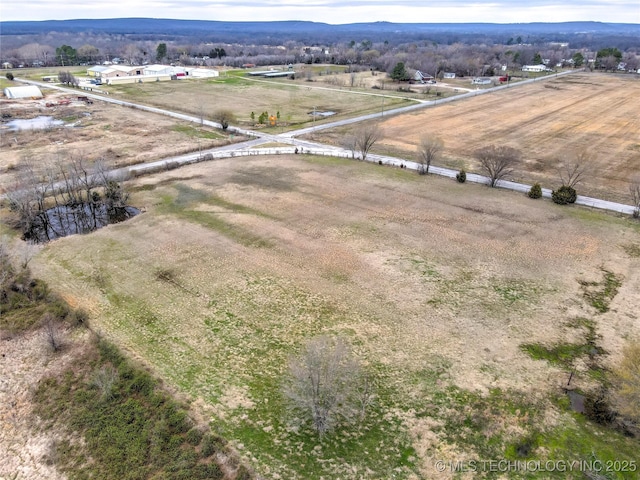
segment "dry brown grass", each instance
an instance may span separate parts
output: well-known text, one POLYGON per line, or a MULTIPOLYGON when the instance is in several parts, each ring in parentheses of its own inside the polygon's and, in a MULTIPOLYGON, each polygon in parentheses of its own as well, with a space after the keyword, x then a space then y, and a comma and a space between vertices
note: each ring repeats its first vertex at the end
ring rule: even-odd
MULTIPOLYGON (((279 421, 259 413, 278 396, 267 385, 278 385, 288 355, 308 337, 327 332, 348 337, 364 363, 385 369, 385 387, 392 391, 398 410, 387 414, 411 432, 421 471, 428 475, 430 457, 462 453, 438 438, 432 425, 401 406, 421 401, 422 391, 409 381, 435 365, 443 365, 442 382, 478 392, 496 388, 518 392, 523 399, 538 401, 556 388, 562 376, 557 368, 529 359, 519 348, 519 344, 570 339, 565 320, 594 313, 582 299, 577 279, 598 276, 601 265, 626 279, 609 311, 597 318, 602 347, 616 356, 622 337, 640 328, 637 306, 640 302, 640 270, 637 259, 623 249, 638 233, 638 225, 629 220, 528 199, 522 195, 356 162, 289 156, 237 159, 195 165, 136 181, 157 187, 136 192, 132 202, 149 206, 146 214, 88 235, 63 238, 48 245, 34 263, 34 270, 60 291, 72 291, 78 300, 98 307, 95 327, 152 365, 156 372, 183 391, 213 407, 229 433, 246 425, 265 431, 275 443, 290 440, 279 421), (236 240, 239 231, 267 240, 269 247, 251 247, 236 240), (179 286, 156 279, 158 268, 171 269, 179 286), (184 211, 196 211, 198 216, 184 217, 184 211), (90 272, 101 271, 101 282, 90 272)), ((252 464, 265 471, 281 461, 252 443, 252 436, 230 437, 252 464)), ((506 436, 520 421, 514 418, 501 423, 506 436)), ((283 474, 297 479, 295 472, 283 466, 283 474)), ((338 475, 328 465, 326 474, 338 475)))
MULTIPOLYGON (((561 162, 572 161, 574 154, 586 149, 595 156, 595 162, 589 166, 592 173, 578 188, 578 193, 629 204, 628 184, 633 173, 640 171, 640 126, 635 99, 640 96, 640 79, 638 75, 614 75, 594 73, 580 73, 518 87, 418 111, 411 114, 388 118, 380 124, 386 137, 375 146, 379 151, 417 160, 417 149, 423 135, 434 135, 444 139, 443 165, 455 168, 465 167, 469 171, 481 173, 479 166, 472 153, 478 148, 492 143, 514 147, 522 150, 524 164, 513 178, 532 184, 538 181, 544 188, 558 188, 560 184, 557 168, 561 162)), ((339 138, 327 136, 332 141, 339 144, 339 138)))
MULTIPOLYGON (((213 129, 205 128, 202 130, 220 138, 197 138, 180 129, 181 123, 164 116, 151 114, 128 108, 107 104, 97 101, 91 105, 86 105, 82 102, 72 102, 70 106, 44 107, 47 102, 55 102, 70 95, 51 93, 42 101, 23 100, 19 101, 0 100, 4 111, 16 118, 32 118, 42 114, 73 122, 79 122, 76 128, 57 128, 45 131, 3 132, 1 136, 0 179, 0 193, 15 186, 27 163, 33 164, 36 172, 50 164, 82 156, 90 163, 101 158, 107 166, 116 168, 139 163, 153 161, 187 152, 228 144, 230 139, 225 135, 219 134, 213 129)), ((236 135, 235 141, 240 140, 236 135)))

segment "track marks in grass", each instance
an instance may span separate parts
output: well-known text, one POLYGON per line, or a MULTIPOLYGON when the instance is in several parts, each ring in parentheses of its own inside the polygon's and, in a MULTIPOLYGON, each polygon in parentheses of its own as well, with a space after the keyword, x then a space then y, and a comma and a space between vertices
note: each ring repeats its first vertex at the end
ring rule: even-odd
POLYGON ((198 224, 215 231, 245 246, 261 248, 267 248, 272 246, 270 241, 240 226, 224 220, 221 215, 225 213, 239 213, 266 216, 257 210, 228 201, 204 191, 192 188, 183 184, 178 184, 173 187, 179 193, 175 196, 164 195, 159 209, 161 213, 173 215, 190 222, 198 224), (227 212, 214 212, 195 210, 201 204, 222 207, 227 212))

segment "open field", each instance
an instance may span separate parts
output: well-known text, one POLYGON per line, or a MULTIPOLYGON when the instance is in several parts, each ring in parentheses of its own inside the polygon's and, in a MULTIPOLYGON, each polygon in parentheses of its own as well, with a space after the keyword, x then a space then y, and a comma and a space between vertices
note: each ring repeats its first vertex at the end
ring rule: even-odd
POLYGON ((77 100, 77 95, 62 94, 58 92, 43 92, 47 96, 41 100, 0 100, 3 114, 12 115, 6 120, 34 118, 41 115, 48 116, 76 126, 53 128, 45 130, 11 132, 3 129, 0 139, 0 193, 13 186, 26 172, 27 164, 31 164, 36 172, 60 162, 68 161, 73 158, 84 158, 89 164, 100 158, 107 167, 119 167, 157 160, 174 155, 227 144, 241 139, 237 135, 232 139, 221 131, 127 108, 97 101, 89 105, 77 100), (57 103, 66 99, 72 100, 69 104, 46 107, 47 103, 57 103))
MULTIPOLYGON (((143 103, 211 119, 215 119, 212 115, 217 110, 231 110, 236 116, 240 126, 253 128, 256 122, 252 121, 250 115, 254 111, 256 121, 259 115, 265 111, 272 115, 280 114, 279 127, 275 131, 279 132, 281 128, 303 126, 309 126, 313 119, 314 106, 317 112, 336 112, 326 121, 343 119, 374 112, 381 108, 382 98, 372 94, 380 93, 374 90, 367 90, 367 95, 358 94, 336 86, 331 86, 298 80, 294 82, 245 78, 244 76, 231 75, 205 80, 187 80, 176 82, 166 82, 112 86, 104 88, 114 95, 127 100, 143 103)), ((384 99, 385 108, 406 106, 410 100, 400 97, 384 99)))
MULTIPOLYGON (((436 135, 444 140, 444 158, 438 164, 480 173, 478 164, 473 158, 473 150, 492 143, 514 147, 521 150, 524 163, 513 175, 516 180, 531 184, 537 182, 547 188, 557 188, 560 184, 556 169, 558 164, 584 148, 594 155, 594 162, 588 166, 592 173, 576 188, 580 194, 629 204, 628 181, 633 174, 640 174, 640 119, 634 99, 640 97, 640 76, 580 73, 525 86, 504 90, 470 99, 446 104, 387 119, 381 123, 385 138, 373 149, 378 152, 416 160, 416 149, 423 135, 436 135)), ((316 140, 339 143, 345 132, 341 130, 333 133, 316 134, 316 140)))
MULTIPOLYGON (((567 381, 570 369, 531 358, 523 351, 522 344, 577 345, 584 341, 584 323, 597 331, 598 361, 607 367, 618 360, 623 343, 640 330, 640 259, 637 254, 640 223, 583 209, 562 207, 509 192, 358 162, 292 155, 207 162, 133 181, 133 205, 148 207, 145 214, 85 236, 66 237, 44 246, 31 264, 35 275, 44 278, 74 306, 81 305, 91 312, 91 326, 146 363, 170 384, 194 400, 194 405, 265 478, 450 478, 451 472, 436 473, 434 460, 490 459, 637 460, 638 442, 594 425, 569 410, 560 386, 567 381), (280 388, 289 355, 297 351, 308 338, 324 333, 346 337, 375 379, 377 400, 362 423, 342 426, 320 441, 301 420, 287 414, 280 388), (587 302, 580 281, 601 282, 604 269, 621 282, 604 314, 587 302)), ((586 392, 597 385, 583 357, 575 357, 573 385, 586 392)), ((566 472, 552 472, 543 478, 568 478, 566 472)))

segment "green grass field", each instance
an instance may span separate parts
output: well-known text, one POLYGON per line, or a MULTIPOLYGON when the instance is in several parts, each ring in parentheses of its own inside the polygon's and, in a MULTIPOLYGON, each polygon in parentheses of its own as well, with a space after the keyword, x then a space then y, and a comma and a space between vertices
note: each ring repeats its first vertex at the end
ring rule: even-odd
MULTIPOLYGON (((201 164, 139 180, 147 186, 135 190, 133 202, 152 206, 145 214, 86 236, 66 238, 47 245, 37 260, 37 271, 92 312, 92 325, 122 348, 146 362, 156 374, 193 400, 202 401, 213 432, 227 439, 251 466, 268 478, 436 478, 435 461, 507 460, 637 460, 638 442, 574 413, 552 379, 569 373, 545 360, 551 353, 530 358, 528 352, 546 352, 523 344, 552 345, 554 340, 576 333, 564 325, 564 304, 591 306, 581 295, 576 279, 606 262, 612 272, 626 271, 619 290, 637 287, 638 276, 628 273, 637 258, 622 254, 616 265, 594 244, 628 245, 627 236, 637 234, 638 225, 599 213, 600 226, 587 225, 549 202, 533 202, 524 196, 379 166, 337 159, 288 157, 239 159, 201 164), (305 420, 291 413, 281 393, 288 359, 308 339, 319 334, 339 335, 349 341, 376 385, 376 401, 362 420, 338 425, 335 431, 320 439, 305 420), (518 218, 505 228, 504 218, 518 218)), ((611 314, 589 310, 588 334, 604 343, 625 331, 611 331, 611 314)), ((508 478, 583 478, 559 472, 516 472, 508 478)), ((606 297, 621 316, 634 307, 622 293, 606 297)), ((579 369, 575 380, 585 391, 597 384, 597 378, 579 369)), ((575 343, 574 359, 585 352, 578 338, 575 343)), ((502 478, 501 472, 485 472, 485 478, 502 478)), ((633 478, 615 471, 609 478, 633 478)))

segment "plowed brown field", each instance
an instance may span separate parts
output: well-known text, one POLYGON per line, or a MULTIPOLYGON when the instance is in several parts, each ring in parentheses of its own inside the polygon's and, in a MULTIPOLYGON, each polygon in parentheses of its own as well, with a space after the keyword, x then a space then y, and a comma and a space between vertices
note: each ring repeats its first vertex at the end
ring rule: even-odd
POLYGON ((629 204, 628 183, 631 173, 640 174, 640 116, 638 112, 640 93, 640 75, 611 75, 588 73, 580 73, 496 92, 470 99, 445 104, 413 113, 389 118, 381 123, 385 137, 377 146, 378 151, 409 158, 416 158, 416 149, 424 135, 437 135, 445 141, 444 157, 438 164, 480 172, 479 166, 473 158, 474 149, 490 144, 507 145, 522 150, 523 164, 513 178, 528 183, 540 182, 543 187, 556 188, 560 185, 556 167, 563 161, 571 162, 576 152, 586 148, 594 157, 587 180, 576 189, 581 194, 629 204))

